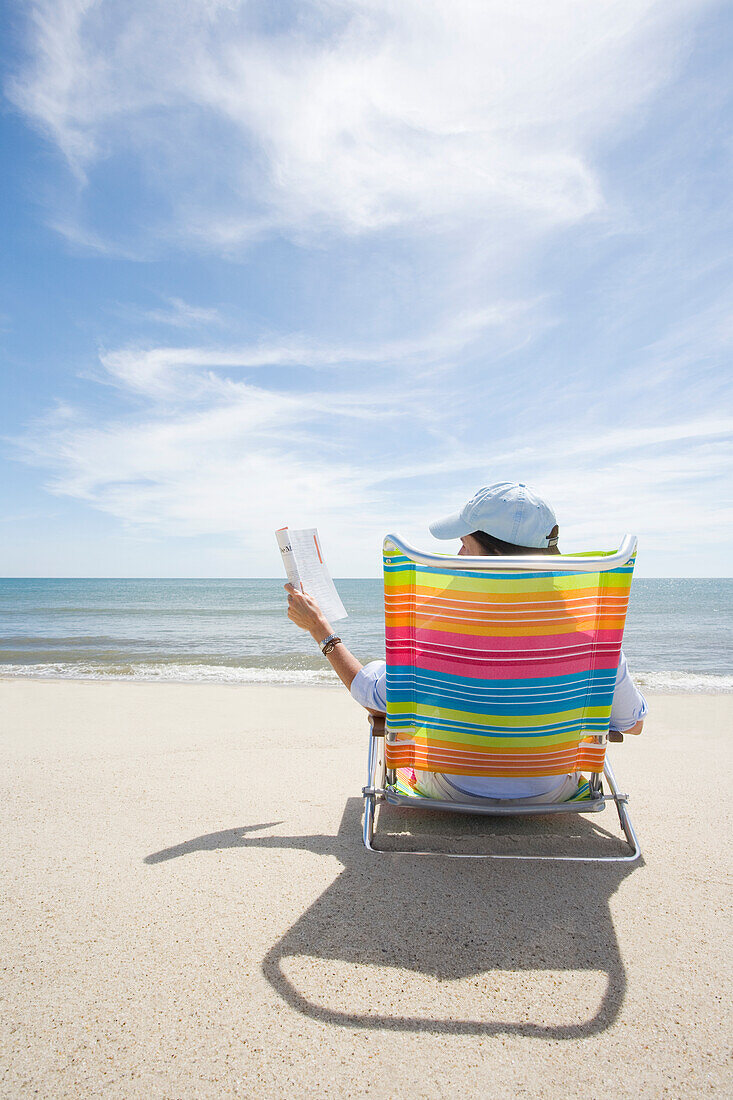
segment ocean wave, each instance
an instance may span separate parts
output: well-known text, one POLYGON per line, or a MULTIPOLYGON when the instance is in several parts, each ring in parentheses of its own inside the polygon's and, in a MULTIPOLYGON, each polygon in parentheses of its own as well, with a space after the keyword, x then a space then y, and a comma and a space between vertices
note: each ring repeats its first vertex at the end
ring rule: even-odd
POLYGON ((716 694, 733 692, 733 675, 713 674, 678 671, 658 671, 642 672, 634 671, 633 678, 639 688, 650 693, 673 694, 703 693, 716 694))
MULTIPOLYGON (((340 682, 331 669, 280 668, 199 663, 157 662, 144 662, 132 664, 75 661, 25 664, 0 664, 0 677, 45 679, 114 680, 141 682, 297 685, 333 686, 340 682)), ((635 671, 634 680, 643 691, 662 694, 717 694, 733 692, 733 676, 681 671, 635 671)))
POLYGON ((100 681, 117 680, 140 682, 298 685, 332 686, 340 684, 338 677, 329 669, 283 669, 267 667, 251 667, 199 664, 154 663, 120 666, 87 664, 83 662, 65 663, 52 663, 0 665, 0 677, 43 679, 67 679, 100 681))

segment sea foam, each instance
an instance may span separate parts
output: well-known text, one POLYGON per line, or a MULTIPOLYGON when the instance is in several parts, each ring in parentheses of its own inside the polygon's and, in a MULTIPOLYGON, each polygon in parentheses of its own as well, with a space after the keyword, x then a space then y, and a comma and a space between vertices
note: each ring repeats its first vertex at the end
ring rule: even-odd
MULTIPOLYGON (((96 664, 91 662, 75 661, 0 665, 0 677, 77 680, 189 683, 252 684, 320 686, 339 685, 339 680, 331 669, 296 669, 208 664, 198 664, 167 662, 144 662, 126 665, 96 664)), ((634 680, 640 689, 651 694, 717 694, 733 692, 733 676, 676 671, 646 671, 634 670, 634 680)))
POLYGON ((67 679, 105 681, 115 680, 145 682, 247 684, 302 685, 329 686, 340 682, 332 670, 284 669, 197 664, 153 663, 123 666, 97 665, 81 662, 67 663, 52 663, 0 665, 0 678, 67 679))

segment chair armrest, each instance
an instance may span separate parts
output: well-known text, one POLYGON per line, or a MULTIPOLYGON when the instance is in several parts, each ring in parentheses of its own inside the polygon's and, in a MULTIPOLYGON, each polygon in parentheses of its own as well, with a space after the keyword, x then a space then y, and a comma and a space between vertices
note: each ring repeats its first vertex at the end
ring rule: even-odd
POLYGON ((385 715, 372 715, 370 714, 368 719, 371 730, 372 736, 379 737, 385 737, 385 715))

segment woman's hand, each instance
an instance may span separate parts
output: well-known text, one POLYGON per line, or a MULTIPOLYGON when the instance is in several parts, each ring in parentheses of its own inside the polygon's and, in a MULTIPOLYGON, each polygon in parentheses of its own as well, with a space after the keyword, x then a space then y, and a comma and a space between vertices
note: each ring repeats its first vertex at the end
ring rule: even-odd
POLYGON ((333 632, 330 624, 321 611, 317 603, 304 592, 299 592, 289 583, 283 586, 288 593, 288 617, 300 628, 309 632, 318 643, 333 632))

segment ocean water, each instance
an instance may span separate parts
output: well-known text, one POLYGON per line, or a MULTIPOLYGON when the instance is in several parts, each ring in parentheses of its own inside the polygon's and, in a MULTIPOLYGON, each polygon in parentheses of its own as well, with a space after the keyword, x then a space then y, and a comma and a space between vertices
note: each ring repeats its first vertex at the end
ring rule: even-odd
MULTIPOLYGON (((335 684, 339 683, 310 638, 287 620, 283 580, 37 579, 0 579, 0 676, 200 682, 298 684, 335 684)), ((633 586, 623 646, 636 682, 652 691, 733 692, 733 579, 636 579, 633 586)), ((335 582, 350 616, 336 625, 345 642, 363 662, 384 656, 382 581, 352 579, 335 582)))

